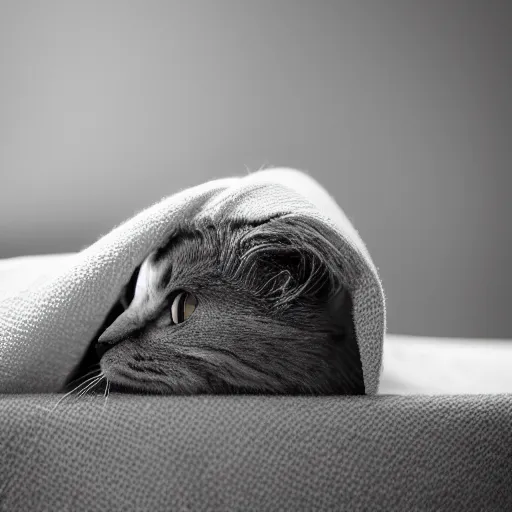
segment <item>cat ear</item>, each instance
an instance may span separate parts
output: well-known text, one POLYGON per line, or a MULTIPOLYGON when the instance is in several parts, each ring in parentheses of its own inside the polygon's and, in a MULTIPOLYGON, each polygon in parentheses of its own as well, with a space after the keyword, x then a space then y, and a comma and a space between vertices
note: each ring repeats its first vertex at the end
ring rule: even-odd
POLYGON ((309 302, 328 301, 336 296, 340 297, 350 276, 344 273, 346 266, 340 258, 340 252, 334 244, 332 234, 322 225, 301 217, 289 215, 274 219, 251 230, 240 240, 242 264, 238 274, 244 274, 246 285, 260 295, 271 301, 275 307, 285 307, 295 301, 309 302))

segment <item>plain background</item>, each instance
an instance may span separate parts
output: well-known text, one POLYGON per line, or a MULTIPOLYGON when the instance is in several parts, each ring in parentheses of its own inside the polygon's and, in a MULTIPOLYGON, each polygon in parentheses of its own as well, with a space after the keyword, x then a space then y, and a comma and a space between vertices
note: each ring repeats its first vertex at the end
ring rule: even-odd
POLYGON ((360 233, 380 271, 387 299, 389 332, 415 335, 512 338, 511 314, 512 186, 511 156, 512 140, 512 3, 507 1, 380 1, 263 1, 30 1, 0 1, 0 257, 80 250, 129 216, 166 195, 208 179, 245 173, 265 165, 289 166, 307 170, 334 195, 360 233))

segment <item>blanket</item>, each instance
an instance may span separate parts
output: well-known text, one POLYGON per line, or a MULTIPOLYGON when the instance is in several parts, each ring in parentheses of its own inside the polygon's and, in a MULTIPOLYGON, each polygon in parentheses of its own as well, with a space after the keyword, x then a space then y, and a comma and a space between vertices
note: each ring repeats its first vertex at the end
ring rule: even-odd
POLYGON ((489 339, 433 337, 389 334, 385 336, 383 355, 383 369, 379 385, 379 394, 420 395, 454 395, 485 394, 490 395, 508 393, 512 395, 512 373, 510 369, 512 358, 512 339, 489 339))
POLYGON ((180 229, 201 222, 217 225, 229 221, 247 223, 263 221, 281 215, 293 215, 316 223, 344 256, 339 269, 352 294, 354 326, 360 353, 366 395, 377 393, 382 366, 382 347, 386 325, 384 292, 377 270, 362 239, 346 215, 324 188, 306 173, 291 169, 280 168, 261 171, 238 177, 219 179, 177 192, 134 216, 79 253, 65 255, 41 261, 36 269, 32 258, 3 261, 0 267, 0 393, 40 393, 60 391, 68 378, 79 364, 133 272, 149 254, 180 229))

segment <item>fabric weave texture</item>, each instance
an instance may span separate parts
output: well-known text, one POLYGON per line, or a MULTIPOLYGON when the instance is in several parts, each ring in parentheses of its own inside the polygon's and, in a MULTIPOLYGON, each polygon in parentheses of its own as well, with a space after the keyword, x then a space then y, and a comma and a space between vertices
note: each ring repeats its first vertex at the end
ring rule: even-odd
POLYGON ((5 395, 0 397, 0 510, 12 512, 97 511, 408 511, 512 511, 512 395, 305 397, 237 396, 135 396, 112 394, 105 405, 102 396, 91 396, 79 401, 64 402, 49 414, 59 395, 5 395))

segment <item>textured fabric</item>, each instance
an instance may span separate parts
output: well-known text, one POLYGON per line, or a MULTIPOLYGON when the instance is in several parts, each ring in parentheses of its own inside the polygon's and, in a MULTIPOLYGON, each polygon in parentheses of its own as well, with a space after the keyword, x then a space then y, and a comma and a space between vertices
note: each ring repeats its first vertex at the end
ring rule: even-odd
POLYGON ((366 394, 376 394, 381 370, 383 336, 385 331, 385 310, 383 290, 376 269, 364 244, 351 223, 329 194, 314 180, 302 172, 286 169, 273 169, 250 174, 243 177, 217 180, 182 191, 139 213, 80 253, 59 256, 58 264, 50 258, 41 259, 40 272, 34 271, 34 259, 8 260, 0 263, 0 393, 50 392, 59 390, 82 358, 133 271, 149 253, 180 229, 201 222, 216 225, 227 220, 245 223, 266 220, 275 216, 291 214, 317 222, 343 254, 343 266, 340 270, 349 282, 352 297, 355 330, 360 352, 366 394))
POLYGON ((288 397, 238 396, 148 397, 111 394, 105 406, 102 396, 90 396, 79 402, 63 402, 48 416, 59 395, 0 395, 0 511, 24 511, 224 511, 314 511, 512 511, 512 395, 464 396, 436 396, 288 397))

